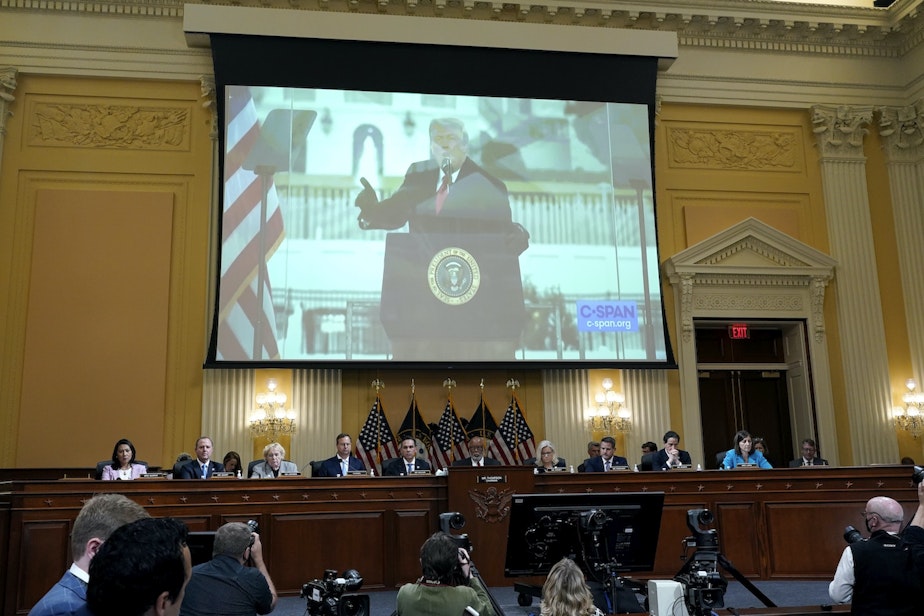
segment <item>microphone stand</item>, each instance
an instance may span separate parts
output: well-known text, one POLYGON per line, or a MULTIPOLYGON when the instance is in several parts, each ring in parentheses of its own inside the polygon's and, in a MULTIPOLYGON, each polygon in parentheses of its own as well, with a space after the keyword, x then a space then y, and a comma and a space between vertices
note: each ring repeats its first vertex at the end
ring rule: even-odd
POLYGON ((469 564, 471 578, 477 582, 485 592, 488 597, 495 615, 498 616, 502 616, 504 612, 490 591, 487 585, 474 565, 474 564, 470 559, 469 564))

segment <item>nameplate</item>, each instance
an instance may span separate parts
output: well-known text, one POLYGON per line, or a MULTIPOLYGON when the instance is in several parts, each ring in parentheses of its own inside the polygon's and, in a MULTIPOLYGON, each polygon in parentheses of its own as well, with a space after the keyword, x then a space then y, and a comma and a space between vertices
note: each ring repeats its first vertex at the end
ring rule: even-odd
POLYGON ((367 472, 366 471, 358 470, 351 470, 349 471, 348 472, 348 476, 366 476, 367 472))
POLYGON ((283 472, 279 474, 279 477, 301 477, 301 474, 298 472, 283 472))
POLYGON ((629 466, 612 466, 610 469, 611 473, 613 471, 625 471, 629 470, 629 466))
POLYGON ((212 478, 224 479, 231 478, 236 478, 236 473, 229 471, 216 471, 209 476, 212 478))
POLYGON ((146 479, 163 479, 167 477, 167 472, 149 472, 147 473, 142 473, 139 478, 146 479))
POLYGON ((431 474, 430 470, 422 469, 416 469, 410 473, 412 474, 410 475, 427 475, 427 476, 431 474))
POLYGON ((737 465, 736 464, 735 469, 746 469, 755 468, 758 466, 754 463, 742 463, 737 465))
POLYGON ((504 483, 508 483, 507 475, 477 475, 476 479, 476 483, 497 484, 504 483))
POLYGON ((545 472, 567 472, 568 470, 567 468, 563 467, 554 467, 550 469, 545 469, 545 472))
POLYGON ((692 465, 690 464, 681 464, 683 465, 669 467, 669 470, 682 470, 680 471, 687 470, 692 470, 692 465))

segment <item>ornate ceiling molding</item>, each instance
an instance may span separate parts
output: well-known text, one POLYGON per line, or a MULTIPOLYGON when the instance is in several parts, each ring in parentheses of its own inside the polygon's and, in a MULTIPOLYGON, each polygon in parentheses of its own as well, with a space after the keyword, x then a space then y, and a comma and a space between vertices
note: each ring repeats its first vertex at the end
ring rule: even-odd
POLYGON ((610 28, 628 28, 677 32, 681 46, 818 54, 855 55, 877 57, 900 57, 924 41, 924 20, 921 16, 922 0, 899 0, 887 9, 830 6, 753 0, 669 0, 643 3, 614 0, 555 1, 542 4, 477 0, 220 0, 58 0, 0 0, 0 10, 88 13, 113 17, 182 19, 184 4, 197 4, 297 10, 369 13, 426 17, 513 21, 610 28))

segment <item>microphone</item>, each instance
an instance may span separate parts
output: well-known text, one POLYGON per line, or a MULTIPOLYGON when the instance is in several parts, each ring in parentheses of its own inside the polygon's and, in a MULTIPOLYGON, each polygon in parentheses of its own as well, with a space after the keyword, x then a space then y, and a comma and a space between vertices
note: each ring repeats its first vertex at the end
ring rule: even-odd
POLYGON ((451 183, 452 169, 452 163, 450 157, 444 157, 441 162, 440 167, 443 173, 449 180, 451 183))

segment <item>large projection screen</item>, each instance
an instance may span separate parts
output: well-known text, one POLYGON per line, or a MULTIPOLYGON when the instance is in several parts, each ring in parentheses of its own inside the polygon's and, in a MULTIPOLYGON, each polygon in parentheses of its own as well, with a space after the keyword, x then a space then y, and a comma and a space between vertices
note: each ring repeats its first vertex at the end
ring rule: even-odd
POLYGON ((211 39, 219 98, 222 219, 217 305, 208 365, 466 364, 561 366, 674 366, 665 326, 657 254, 652 153, 656 58, 453 46, 212 34, 211 39))

